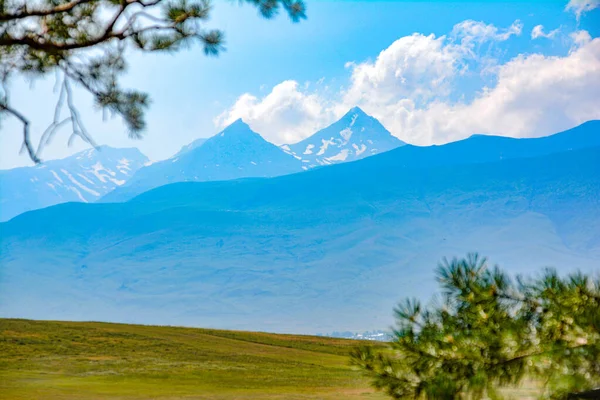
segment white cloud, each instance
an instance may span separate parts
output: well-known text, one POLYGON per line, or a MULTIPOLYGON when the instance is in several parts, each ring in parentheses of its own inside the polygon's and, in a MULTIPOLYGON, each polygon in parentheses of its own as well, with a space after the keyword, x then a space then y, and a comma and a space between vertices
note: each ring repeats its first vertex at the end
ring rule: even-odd
MULTIPOLYGON (((573 35, 575 45, 568 54, 562 57, 555 56, 549 57, 539 54, 521 55, 497 67, 497 80, 494 87, 484 89, 470 102, 453 102, 443 99, 437 99, 423 107, 419 107, 408 97, 384 104, 365 103, 361 105, 379 119, 391 131, 410 142, 421 144, 441 143, 461 139, 475 133, 485 133, 507 135, 518 137, 548 134, 562 130, 591 119, 600 119, 600 39, 591 39, 587 32, 582 31, 573 35)), ((372 98, 367 93, 364 98, 372 98)))
POLYGON ((543 25, 537 25, 532 29, 531 36, 532 39, 543 38, 553 39, 558 33, 560 30, 560 28, 555 29, 547 33, 545 33, 543 29, 544 29, 543 25))
POLYGON ((566 57, 548 57, 538 54, 517 57, 500 67, 497 85, 493 88, 485 90, 470 104, 456 104, 436 103, 423 110, 413 113, 409 119, 388 120, 398 127, 402 126, 409 131, 412 139, 423 143, 453 140, 475 133, 488 133, 508 135, 517 137, 548 134, 571 127, 587 120, 600 118, 600 39, 595 39, 573 49, 566 57))
POLYGON ((479 57, 479 49, 487 43, 502 41, 521 33, 522 25, 518 20, 508 28, 502 29, 476 21, 468 20, 456 25, 452 31, 451 37, 418 34, 402 37, 380 53, 374 62, 357 63, 352 61, 345 63, 344 67, 351 70, 350 84, 337 101, 327 101, 322 94, 312 93, 291 79, 275 86, 270 93, 261 98, 249 93, 241 95, 231 107, 216 118, 215 125, 223 127, 240 117, 268 139, 278 144, 296 142, 310 135, 338 117, 356 104, 372 105, 371 109, 383 108, 400 100, 411 102, 420 107, 437 98, 450 96, 455 77, 464 74, 469 68, 468 62, 476 59, 487 66, 493 64, 489 58, 479 57))
POLYGON ((523 25, 519 20, 515 21, 509 28, 503 29, 498 28, 492 24, 485 24, 485 23, 472 20, 467 20, 453 26, 452 36, 460 38, 464 44, 477 43, 483 43, 489 41, 503 41, 508 40, 511 36, 515 35, 517 36, 521 34, 523 25))
POLYGON ((346 109, 357 104, 392 124, 395 118, 388 115, 405 116, 411 120, 419 110, 428 105, 444 101, 451 95, 456 85, 456 80, 470 71, 484 73, 496 70, 494 54, 495 44, 509 39, 512 35, 519 35, 522 31, 522 24, 518 20, 505 30, 482 22, 467 20, 455 25, 449 37, 417 34, 400 38, 380 53, 375 61, 353 65, 350 87, 345 91, 339 110, 346 109))
POLYGON ((297 141, 309 135, 356 105, 377 118, 392 132, 408 142, 424 145, 458 140, 476 133, 500 134, 518 137, 543 135, 559 131, 591 119, 600 119, 600 38, 592 39, 588 32, 580 31, 571 34, 573 46, 565 56, 545 56, 541 54, 520 55, 502 64, 489 55, 491 47, 521 32, 521 25, 517 22, 505 30, 472 21, 467 21, 456 25, 449 37, 417 34, 400 38, 379 54, 375 60, 346 65, 352 71, 348 86, 332 97, 300 89, 294 81, 286 81, 273 88, 272 92, 260 99, 248 94, 241 96, 231 109, 222 114, 218 120, 222 124, 239 117, 245 118, 259 132, 279 143, 297 141), (460 81, 470 73, 475 76, 485 72, 493 74, 493 83, 466 99, 456 94, 460 81))
POLYGON ((214 122, 218 127, 223 127, 241 118, 266 139, 276 144, 291 143, 303 139, 311 134, 325 123, 333 119, 331 112, 327 109, 325 101, 319 95, 309 93, 306 85, 300 89, 297 81, 287 80, 275 86, 270 93, 261 98, 248 93, 243 94, 238 98, 233 106, 216 117, 214 122))
POLYGON ((578 20, 580 19, 581 15, 596 8, 600 7, 600 0, 570 0, 567 5, 565 9, 567 11, 574 12, 578 20))
POLYGON ((575 46, 582 46, 589 43, 592 39, 590 33, 584 30, 580 30, 571 33, 570 36, 575 46))
POLYGON ((344 103, 349 106, 363 102, 374 102, 378 104, 385 104, 402 99, 409 99, 418 104, 437 98, 450 95, 455 78, 467 72, 471 62, 476 61, 482 66, 489 68, 494 64, 491 48, 494 42, 504 41, 515 35, 520 35, 523 25, 517 20, 507 29, 499 29, 493 25, 471 20, 467 20, 455 25, 449 37, 441 36, 436 38, 434 34, 426 35, 417 33, 399 39, 380 53, 374 62, 352 63, 351 87, 345 92, 344 103), (486 44, 490 46, 483 48, 486 44))
POLYGON ((410 98, 416 101, 425 101, 442 94, 446 95, 450 93, 450 83, 455 75, 461 73, 465 49, 452 43, 448 44, 445 36, 437 38, 433 35, 414 34, 397 40, 386 49, 382 51, 374 62, 367 62, 352 65, 351 85, 345 94, 344 103, 353 104, 369 101, 371 97, 376 96, 377 103, 388 103, 398 98, 410 98))

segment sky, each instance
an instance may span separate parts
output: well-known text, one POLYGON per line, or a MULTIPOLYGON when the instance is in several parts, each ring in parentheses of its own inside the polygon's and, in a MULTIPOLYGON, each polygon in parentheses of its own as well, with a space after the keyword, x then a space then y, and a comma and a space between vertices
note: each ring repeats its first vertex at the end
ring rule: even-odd
MULTIPOLYGON (((141 140, 129 139, 121 121, 94 108, 90 96, 82 90, 75 90, 76 101, 82 120, 97 144, 118 147, 137 147, 154 161, 168 158, 195 139, 210 137, 240 117, 266 139, 278 145, 297 142, 328 126, 354 105, 380 120, 385 127, 405 142, 420 145, 448 143, 475 134, 493 134, 516 137, 533 137, 551 134, 600 117, 600 0, 542 1, 429 1, 307 1, 307 20, 294 24, 283 14, 273 20, 263 20, 253 7, 233 1, 215 1, 209 27, 225 30, 227 51, 215 58, 206 57, 198 46, 173 54, 142 54, 131 51, 129 69, 121 84, 148 92, 153 101, 147 116, 147 128, 141 140)), ((9 85, 12 105, 29 117, 35 141, 52 121, 57 96, 54 74, 44 79, 17 78, 9 85)), ((17 120, 4 119, 0 127, 0 169, 32 165, 26 153, 20 153, 22 127, 17 120)), ((77 137, 69 146, 70 129, 65 126, 41 152, 42 160, 61 158, 90 147, 77 137)))

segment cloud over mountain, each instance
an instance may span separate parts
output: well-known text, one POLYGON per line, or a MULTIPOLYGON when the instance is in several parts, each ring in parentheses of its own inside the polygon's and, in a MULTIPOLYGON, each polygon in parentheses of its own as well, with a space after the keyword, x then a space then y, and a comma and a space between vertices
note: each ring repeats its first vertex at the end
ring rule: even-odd
POLYGON ((242 94, 233 105, 215 118, 215 124, 220 127, 224 127, 239 119, 246 121, 256 130, 262 133, 266 139, 278 144, 295 142, 305 138, 315 132, 326 121, 330 121, 332 116, 327 109, 325 100, 316 93, 312 93, 304 88, 299 88, 298 82, 291 80, 286 80, 273 87, 270 93, 263 98, 259 98, 249 93, 242 94), (282 131, 279 127, 285 127, 282 131))
MULTIPOLYGON (((520 54, 504 61, 501 56, 503 43, 522 33, 523 24, 518 20, 505 29, 469 19, 455 25, 449 34, 440 36, 417 33, 399 38, 373 60, 346 63, 350 71, 349 83, 332 96, 288 80, 277 85, 262 99, 249 93, 240 96, 233 106, 215 120, 220 125, 242 115, 254 127, 275 143, 289 143, 305 139, 307 132, 326 126, 355 105, 381 121, 393 134, 413 143, 423 145, 453 141, 478 133, 502 134, 517 137, 538 136, 579 124, 587 120, 600 118, 600 41, 582 30, 573 32, 569 35, 570 47, 564 55, 520 54), (457 90, 461 82, 478 78, 481 82, 479 89, 467 95, 457 90)), ((535 26, 531 37, 552 37, 556 31, 545 33, 542 26, 535 26)), ((581 12, 594 8, 594 2, 587 2, 581 12)))

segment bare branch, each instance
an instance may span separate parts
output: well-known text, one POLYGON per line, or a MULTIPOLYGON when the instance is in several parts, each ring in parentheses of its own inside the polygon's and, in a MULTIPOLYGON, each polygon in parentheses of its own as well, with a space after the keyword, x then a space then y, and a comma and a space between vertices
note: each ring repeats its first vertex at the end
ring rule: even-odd
POLYGON ((86 142, 90 144, 95 148, 99 147, 88 133, 81 121, 79 113, 73 102, 73 96, 68 77, 65 75, 64 86, 66 94, 67 104, 71 115, 70 119, 72 123, 73 131, 71 136, 68 141, 69 145, 70 145, 74 137, 78 136, 86 142))
POLYGON ((60 121, 60 116, 64 102, 66 93, 66 89, 64 83, 64 77, 63 80, 63 85, 62 83, 58 99, 55 107, 55 111, 53 121, 46 129, 43 133, 38 144, 38 148, 36 154, 41 154, 42 148, 50 143, 54 135, 61 127, 72 119, 70 116, 60 121))
POLYGON ((0 109, 4 110, 18 119, 23 123, 23 145, 33 162, 37 164, 41 162, 41 161, 36 154, 31 143, 30 139, 29 124, 29 120, 21 113, 5 104, 0 104, 0 109))

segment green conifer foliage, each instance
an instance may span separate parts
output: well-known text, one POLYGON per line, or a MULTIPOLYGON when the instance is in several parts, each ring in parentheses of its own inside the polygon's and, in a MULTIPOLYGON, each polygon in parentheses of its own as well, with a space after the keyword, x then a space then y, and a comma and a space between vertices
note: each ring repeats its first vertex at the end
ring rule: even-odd
POLYGON ((436 272, 442 290, 440 298, 427 307, 416 300, 406 300, 395 309, 397 324, 394 334, 395 338, 388 351, 376 352, 368 347, 357 348, 351 355, 352 364, 359 366, 371 379, 374 386, 396 399, 501 399, 500 388, 518 386, 525 378, 538 382, 544 387, 544 397, 553 399, 576 398, 577 393, 600 387, 600 279, 576 273, 563 277, 553 270, 547 269, 537 278, 526 279, 519 277, 512 279, 498 267, 489 267, 486 259, 471 253, 467 258, 442 261, 436 272))

